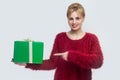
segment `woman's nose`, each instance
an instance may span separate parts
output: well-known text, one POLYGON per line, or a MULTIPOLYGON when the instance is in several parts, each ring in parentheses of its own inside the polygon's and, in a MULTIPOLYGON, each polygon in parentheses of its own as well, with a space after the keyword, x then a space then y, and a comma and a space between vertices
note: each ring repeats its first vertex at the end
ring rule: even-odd
POLYGON ((73 20, 73 23, 76 23, 76 20, 73 20))

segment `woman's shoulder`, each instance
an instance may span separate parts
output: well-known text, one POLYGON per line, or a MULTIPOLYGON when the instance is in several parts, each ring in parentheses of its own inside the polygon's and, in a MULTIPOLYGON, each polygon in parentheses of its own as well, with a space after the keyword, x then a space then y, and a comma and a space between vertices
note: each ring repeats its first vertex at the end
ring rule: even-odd
POLYGON ((66 34, 66 32, 61 32, 57 34, 56 37, 59 37, 67 35, 66 34))
POLYGON ((97 35, 95 33, 87 32, 86 33, 90 39, 98 39, 97 35))
POLYGON ((65 38, 66 34, 66 32, 60 32, 59 34, 58 32, 55 38, 57 40, 61 40, 65 38))

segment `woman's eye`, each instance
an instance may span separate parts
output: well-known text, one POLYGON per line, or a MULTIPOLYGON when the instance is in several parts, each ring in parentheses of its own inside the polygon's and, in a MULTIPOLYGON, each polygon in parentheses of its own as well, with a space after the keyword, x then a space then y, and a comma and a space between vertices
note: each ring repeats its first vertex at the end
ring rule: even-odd
POLYGON ((73 20, 73 18, 69 18, 69 20, 73 20))
POLYGON ((79 20, 81 18, 77 17, 76 16, 76 20, 79 20))

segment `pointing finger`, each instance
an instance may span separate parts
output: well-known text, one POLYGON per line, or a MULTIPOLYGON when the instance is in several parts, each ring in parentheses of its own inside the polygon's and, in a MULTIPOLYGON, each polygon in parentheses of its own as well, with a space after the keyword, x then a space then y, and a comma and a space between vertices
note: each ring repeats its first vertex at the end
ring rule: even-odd
POLYGON ((55 56, 62 56, 64 54, 58 53, 56 54, 53 55, 55 56))

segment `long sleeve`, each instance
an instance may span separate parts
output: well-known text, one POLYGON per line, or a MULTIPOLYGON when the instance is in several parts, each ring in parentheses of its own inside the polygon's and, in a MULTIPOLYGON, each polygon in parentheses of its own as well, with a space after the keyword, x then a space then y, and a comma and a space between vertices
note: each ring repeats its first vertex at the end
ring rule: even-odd
POLYGON ((95 36, 94 36, 91 41, 90 50, 89 51, 85 53, 78 51, 73 50, 69 50, 68 57, 68 61, 73 63, 81 67, 81 68, 88 69, 95 68, 99 68, 103 63, 103 56, 100 45, 99 44, 98 38, 95 36))
POLYGON ((26 68, 29 68, 33 70, 48 70, 55 69, 56 68, 54 60, 49 59, 47 60, 43 60, 43 63, 41 64, 28 64, 27 63, 26 68))
POLYGON ((46 60, 45 61, 44 59, 42 64, 28 64, 27 63, 26 68, 29 68, 33 70, 48 70, 55 69, 57 64, 57 57, 54 57, 53 54, 58 52, 57 39, 56 37, 55 39, 52 51, 51 52, 50 58, 46 60))
POLYGON ((62 32, 57 35, 54 42, 53 48, 51 52, 50 58, 48 60, 44 60, 43 63, 44 64, 27 64, 26 68, 29 68, 35 70, 47 70, 56 69, 55 71, 54 80, 92 80, 92 73, 91 69, 94 68, 99 68, 103 63, 103 56, 99 42, 97 38, 94 34, 86 32, 85 36, 80 39, 74 40, 70 39, 67 35, 66 32, 62 32), (62 53, 66 51, 68 51, 67 60, 66 62, 61 56, 54 56, 55 53, 62 53))

